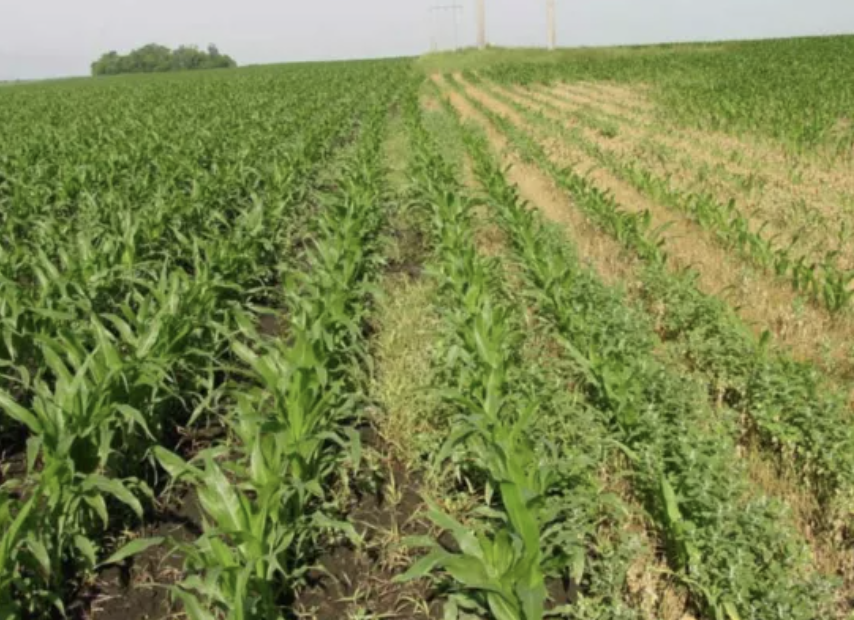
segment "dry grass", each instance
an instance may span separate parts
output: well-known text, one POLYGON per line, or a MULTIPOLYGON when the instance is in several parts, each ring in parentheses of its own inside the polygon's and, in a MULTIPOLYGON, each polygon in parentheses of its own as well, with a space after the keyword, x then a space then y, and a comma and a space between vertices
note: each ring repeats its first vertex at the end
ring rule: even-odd
MULTIPOLYGON (((624 117, 639 125, 652 125, 668 128, 667 134, 683 138, 706 150, 710 150, 753 169, 766 169, 772 174, 781 170, 795 170, 799 172, 799 180, 806 185, 818 188, 828 186, 854 193, 854 161, 838 157, 831 160, 818 153, 802 153, 795 155, 780 144, 765 138, 747 135, 737 136, 719 131, 703 131, 666 122, 663 112, 658 111, 653 101, 645 96, 643 88, 621 87, 622 94, 610 92, 608 85, 587 83, 583 95, 593 104, 607 104, 611 109, 620 108, 624 117)), ((577 86, 558 85, 552 88, 536 89, 566 98, 578 92, 577 86)))
POLYGON ((490 218, 489 207, 480 204, 474 211, 473 223, 474 225, 474 240, 476 248, 481 255, 491 258, 499 257, 506 254, 507 242, 505 235, 498 225, 490 218))
POLYGON ((638 112, 650 112, 656 110, 656 104, 648 98, 651 87, 643 84, 621 85, 605 82, 577 82, 565 85, 571 87, 577 91, 594 98, 606 98, 621 108, 638 112))
POLYGON ((394 458, 413 468, 420 460, 421 442, 427 436, 435 436, 440 432, 431 424, 436 404, 428 389, 432 375, 432 347, 437 340, 440 327, 439 320, 432 311, 432 300, 435 296, 434 287, 429 280, 411 280, 403 273, 387 277, 383 284, 384 292, 377 311, 378 334, 374 346, 377 369, 371 392, 381 406, 376 416, 377 430, 394 458))
MULTIPOLYGON (((533 90, 553 99, 554 104, 566 106, 576 111, 586 106, 592 106, 596 111, 621 124, 621 132, 631 135, 635 141, 646 141, 679 154, 679 164, 692 173, 692 180, 698 181, 701 189, 710 190, 724 200, 734 196, 744 209, 790 237, 796 232, 812 237, 813 250, 822 255, 827 248, 828 237, 833 237, 854 213, 854 166, 843 160, 830 161, 810 155, 794 157, 779 146, 757 139, 738 138, 719 132, 709 132, 683 128, 668 122, 651 108, 643 112, 603 93, 597 96, 586 91, 580 98, 573 87, 558 87, 533 90)), ((850 264, 854 264, 854 249, 849 243, 841 248, 850 264)), ((648 160, 650 154, 642 151, 632 155, 648 160)))
MULTIPOLYGON (((390 458, 411 468, 416 466, 422 449, 418 438, 437 436, 439 431, 431 425, 436 406, 435 398, 427 390, 433 373, 432 346, 436 342, 440 328, 440 321, 433 311, 434 284, 431 280, 419 277, 424 256, 417 224, 403 212, 394 219, 401 234, 393 238, 388 249, 388 256, 412 269, 387 274, 381 282, 383 293, 378 299, 376 318, 377 335, 372 344, 376 368, 371 387, 372 396, 380 406, 375 417, 375 425, 390 458)), ((384 157, 392 187, 403 188, 406 183, 406 170, 409 159, 409 146, 403 119, 395 116, 384 144, 384 157)))

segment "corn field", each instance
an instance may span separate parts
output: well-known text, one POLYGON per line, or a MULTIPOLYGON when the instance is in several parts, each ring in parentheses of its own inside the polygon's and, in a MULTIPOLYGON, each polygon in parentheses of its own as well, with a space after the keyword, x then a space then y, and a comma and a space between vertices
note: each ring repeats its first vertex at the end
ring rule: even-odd
POLYGON ((296 64, 172 75, 111 77, 14 85, 0 91, 0 620, 55 618, 237 620, 432 618, 451 620, 811 620, 854 618, 854 431, 850 422, 854 363, 851 91, 840 56, 853 45, 848 37, 545 53, 493 50, 408 59, 296 64))

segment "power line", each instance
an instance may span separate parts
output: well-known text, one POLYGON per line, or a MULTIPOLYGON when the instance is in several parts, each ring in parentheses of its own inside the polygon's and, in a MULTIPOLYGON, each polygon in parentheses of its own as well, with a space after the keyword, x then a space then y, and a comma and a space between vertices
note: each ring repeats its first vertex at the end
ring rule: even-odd
POLYGON ((463 9, 462 5, 456 4, 447 4, 445 5, 435 5, 429 8, 432 18, 433 38, 432 36, 431 47, 433 51, 438 51, 438 23, 437 16, 439 12, 444 12, 451 11, 453 19, 453 44, 454 50, 459 50, 458 21, 458 14, 463 9))
MULTIPOLYGON (((440 24, 437 15, 448 11, 452 11, 453 25, 453 46, 454 50, 459 50, 459 33, 458 18, 459 12, 463 10, 463 6, 459 4, 446 4, 442 5, 435 5, 429 8, 431 19, 431 52, 439 51, 439 36, 440 24)), ((546 0, 547 22, 547 46, 549 50, 555 50, 557 46, 556 19, 556 0, 546 0)), ((477 44, 480 49, 485 49, 487 44, 486 27, 486 0, 475 0, 476 4, 477 30, 477 44)))

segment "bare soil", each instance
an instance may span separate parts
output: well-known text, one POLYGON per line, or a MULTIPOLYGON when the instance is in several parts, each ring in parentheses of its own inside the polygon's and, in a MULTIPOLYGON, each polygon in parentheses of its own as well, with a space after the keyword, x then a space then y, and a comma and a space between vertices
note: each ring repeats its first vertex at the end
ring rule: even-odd
MULTIPOLYGON (((803 175, 801 160, 772 163, 752 160, 743 155, 748 143, 733 151, 732 137, 681 128, 671 123, 659 122, 653 113, 623 114, 614 109, 613 100, 588 99, 577 95, 574 90, 560 86, 549 89, 514 89, 517 93, 560 109, 571 115, 583 110, 592 117, 601 117, 619 126, 619 134, 604 147, 621 157, 643 162, 643 166, 661 177, 668 178, 673 185, 686 193, 699 192, 712 194, 723 204, 735 199, 744 215, 751 218, 753 231, 765 226, 767 234, 781 235, 777 245, 785 248, 797 234, 799 252, 809 252, 818 262, 839 242, 834 238, 850 217, 854 196, 837 183, 819 183, 803 175), (668 153, 667 157, 659 156, 662 149, 668 153)), ((839 259, 850 265, 854 259, 850 245, 842 244, 839 259)), ((581 128, 587 139, 596 140, 596 132, 581 128)))
MULTIPOLYGON (((76 618, 91 620, 164 620, 175 617, 181 611, 171 600, 169 587, 182 579, 183 557, 167 542, 162 545, 151 548, 119 565, 108 567, 99 574, 94 584, 72 607, 77 609, 76 618)), ((191 542, 202 534, 202 521, 200 505, 194 495, 188 493, 179 498, 153 520, 152 524, 134 533, 133 538, 159 537, 180 542, 191 542)))
POLYGON ((318 559, 316 566, 309 574, 307 587, 297 593, 293 609, 297 617, 318 620, 336 620, 361 617, 388 618, 441 618, 441 602, 434 597, 427 580, 419 580, 404 584, 393 584, 393 579, 407 570, 414 559, 402 544, 404 537, 428 535, 431 530, 421 515, 423 507, 419 482, 398 461, 387 462, 388 471, 385 483, 376 493, 356 494, 346 519, 354 526, 364 542, 357 547, 346 542, 332 547, 318 559))
MULTIPOLYGON (((550 138, 538 140, 555 162, 588 172, 588 177, 601 189, 609 191, 623 208, 635 211, 650 211, 654 227, 668 226, 664 232, 668 254, 677 269, 693 268, 699 274, 698 285, 703 292, 724 298, 742 318, 758 335, 767 329, 799 359, 810 361, 838 377, 845 378, 852 374, 851 344, 854 340, 854 325, 851 321, 831 316, 828 312, 799 298, 788 283, 753 270, 734 254, 721 247, 713 236, 685 217, 645 197, 632 187, 600 167, 581 150, 559 139, 550 138)), ((500 114, 508 107, 470 85, 465 85, 469 92, 477 92, 478 100, 500 114)), ((522 119, 518 124, 536 136, 539 132, 522 119)))

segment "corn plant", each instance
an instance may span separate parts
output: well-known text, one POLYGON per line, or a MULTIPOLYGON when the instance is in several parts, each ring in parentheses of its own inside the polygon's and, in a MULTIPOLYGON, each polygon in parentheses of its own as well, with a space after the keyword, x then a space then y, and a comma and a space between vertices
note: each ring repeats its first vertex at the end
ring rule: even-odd
MULTIPOLYGON (((303 320, 302 302, 312 307, 302 331, 329 366, 312 374, 316 391, 337 385, 323 411, 352 412, 357 399, 340 394, 358 391, 355 371, 365 355, 360 343, 368 278, 376 266, 379 191, 375 190, 378 117, 406 74, 406 63, 397 63, 369 90, 365 76, 378 75, 376 65, 357 66, 236 73, 233 78, 195 77, 168 84, 149 77, 119 84, 66 89, 22 89, 2 98, 3 146, 0 152, 0 424, 5 449, 27 451, 28 473, 4 484, 2 522, 18 524, 4 541, 0 577, 3 612, 39 615, 60 607, 90 580, 113 549, 103 532, 135 527, 146 517, 162 484, 163 454, 172 452, 181 427, 223 419, 238 445, 254 446, 256 435, 226 412, 270 411, 266 398, 248 398, 235 386, 262 380, 247 351, 268 360, 263 337, 249 335, 259 312, 282 303, 284 280, 297 291, 293 321, 303 320), (352 169, 332 180, 346 185, 322 221, 316 220, 315 191, 325 183, 329 163, 351 140, 370 109, 371 137, 352 169), (294 266, 306 258, 318 272, 317 280, 300 282, 294 266), (315 233, 328 237, 308 255, 315 233), (346 234, 338 235, 337 224, 348 221, 346 234), (6 134, 11 125, 30 129, 6 134)), ((318 502, 320 478, 331 470, 330 460, 311 460, 312 433, 320 433, 323 458, 352 443, 349 433, 328 433, 340 419, 336 413, 319 428, 294 426, 281 455, 263 439, 267 468, 279 474, 285 453, 289 468, 304 469, 294 480, 299 506, 318 502)), ((109 556, 114 561, 142 548, 139 542, 109 556)), ((310 362, 303 359, 293 384, 306 380, 310 362)), ((239 467, 213 461, 228 477, 239 467)))
POLYGON ((384 222, 382 180, 383 172, 378 160, 386 93, 381 93, 369 108, 355 152, 341 168, 337 187, 319 194, 322 204, 313 227, 311 243, 299 258, 299 267, 287 272, 288 338, 265 344, 247 316, 238 321, 242 327, 231 346, 249 383, 237 383, 232 410, 225 419, 237 444, 234 449, 212 448, 189 463, 164 448, 156 449, 160 464, 170 472, 173 483, 187 484, 196 490, 205 515, 204 534, 196 542, 177 545, 185 557, 186 577, 173 591, 193 618, 282 618, 285 598, 296 588, 323 533, 330 530, 357 539, 352 525, 338 521, 330 510, 326 485, 336 475, 344 457, 357 468, 361 450, 358 435, 348 425, 356 421, 364 378, 361 369, 365 360, 364 331, 373 279, 379 264, 379 232, 384 222))
POLYGON ((534 404, 521 402, 513 393, 513 386, 519 379, 518 357, 519 327, 498 294, 494 266, 479 256, 471 240, 470 203, 460 192, 456 179, 421 124, 417 103, 410 100, 407 108, 411 141, 415 155, 413 168, 414 190, 420 203, 430 212, 437 258, 433 272, 447 301, 445 314, 449 329, 449 359, 454 361, 444 374, 449 386, 441 392, 454 413, 451 433, 436 459, 437 466, 461 451, 479 474, 486 477, 486 498, 496 494, 500 510, 481 535, 473 536, 463 526, 434 507, 429 516, 439 527, 448 530, 459 543, 460 553, 448 553, 433 542, 410 541, 419 546, 426 544, 432 551, 398 579, 404 581, 428 575, 435 569, 445 569, 465 595, 464 601, 503 620, 542 618, 546 599, 541 544, 544 512, 541 505, 550 486, 549 472, 530 445, 527 434, 537 409, 534 404))
MULTIPOLYGON (((646 260, 650 267, 646 274, 645 287, 650 291, 652 305, 664 300, 674 316, 674 323, 666 328, 674 336, 683 332, 702 334, 701 341, 691 341, 693 366, 698 355, 718 377, 739 377, 730 387, 741 395, 748 394, 747 385, 763 386, 755 396, 743 398, 743 409, 759 431, 764 443, 784 458, 796 455, 804 465, 802 473, 831 514, 845 512, 850 503, 852 467, 844 455, 853 439, 847 425, 840 422, 844 415, 843 396, 837 391, 818 387, 823 381, 814 370, 781 356, 770 362, 762 346, 758 345, 723 307, 722 303, 697 291, 692 275, 668 276, 660 263, 667 255, 650 253, 648 240, 627 238, 627 246, 646 260), (768 380, 791 386, 783 391, 771 389, 768 380), (822 430, 816 432, 813 425, 819 425, 822 430)), ((506 131, 515 147, 540 156, 536 143, 501 118, 481 106, 481 111, 506 131)), ((802 256, 790 266, 796 284, 806 290, 816 290, 816 276, 812 263, 802 256)), ((572 194, 579 200, 578 204, 592 215, 598 214, 602 203, 579 190, 572 194)), ((561 184, 564 173, 548 166, 546 158, 541 165, 561 184)), ((612 231, 608 220, 596 216, 605 231, 612 231)), ((611 209, 619 209, 614 200, 605 198, 611 209)), ((839 529, 831 523, 839 520, 832 516, 827 522, 832 529, 839 529)))
POLYGON ((828 586, 804 575, 804 546, 797 533, 776 524, 770 516, 777 509, 760 495, 745 505, 739 501, 748 486, 745 471, 736 463, 734 439, 700 430, 712 415, 699 413, 704 421, 690 424, 686 418, 705 406, 705 396, 659 366, 649 357, 654 343, 651 326, 628 317, 619 297, 608 293, 589 276, 572 267, 575 259, 563 248, 563 241, 526 213, 516 190, 507 184, 482 135, 469 127, 462 128, 475 168, 530 279, 531 298, 549 316, 582 380, 590 403, 604 412, 614 439, 624 446, 633 470, 632 483, 655 518, 667 547, 669 563, 694 595, 698 607, 711 618, 732 619, 749 615, 762 618, 811 617, 828 606, 828 586), (743 586, 765 573, 771 556, 776 576, 758 591, 743 586), (719 545, 724 531, 743 542, 725 549, 719 545), (711 514, 723 505, 740 505, 727 516, 711 514))

